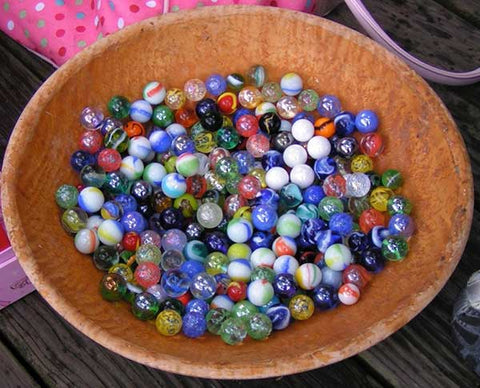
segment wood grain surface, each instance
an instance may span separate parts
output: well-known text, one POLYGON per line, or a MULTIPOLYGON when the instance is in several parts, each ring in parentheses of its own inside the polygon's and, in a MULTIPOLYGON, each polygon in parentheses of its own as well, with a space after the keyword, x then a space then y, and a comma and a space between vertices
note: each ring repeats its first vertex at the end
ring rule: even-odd
MULTIPOLYGON (((33 380, 42 385, 63 386, 98 386, 111 385, 128 386, 136 383, 183 386, 236 386, 248 383, 196 379, 161 372, 127 360, 97 345, 67 324, 36 294, 32 295, 0 312, 0 338, 3 344, 2 357, 12 360, 14 365, 21 365, 20 372, 6 373, 11 369, 2 363, 0 367, 0 375, 7 377, 7 386, 30 386, 33 380)), ((449 322, 453 301, 470 274, 479 267, 477 258, 480 247, 477 201, 471 235, 462 260, 443 290, 423 312, 402 329, 376 346, 350 359, 317 370, 283 378, 248 382, 256 386, 267 383, 288 386, 295 384, 318 384, 333 386, 344 383, 354 386, 478 386, 478 378, 465 367, 457 355, 451 342, 449 322)), ((476 35, 479 29, 475 22, 479 3, 474 1, 462 2, 447 1, 421 2, 426 11, 425 27, 429 27, 429 18, 436 17, 439 8, 447 20, 456 19, 469 32, 459 36, 446 24, 435 27, 452 32, 448 38, 425 35, 421 29, 413 32, 398 20, 399 9, 404 12, 415 9, 419 1, 384 1, 375 3, 374 15, 389 32, 395 31, 399 42, 406 47, 409 39, 415 42, 413 52, 422 44, 418 51, 433 63, 454 69, 468 69, 479 62, 476 35), (444 44, 456 46, 458 52, 450 55, 444 44)), ((24 50, 1 34, 0 45, 3 54, 0 58, 0 88, 2 120, 0 126, 1 140, 5 142, 18 116, 31 95, 51 72, 51 67, 24 50)), ((480 116, 479 85, 460 88, 432 85, 452 114, 464 138, 472 162, 476 195, 478 190, 480 136, 476 128, 480 116)), ((358 28, 343 5, 329 17, 351 27, 358 28)), ((375 2, 366 1, 367 7, 375 2)))

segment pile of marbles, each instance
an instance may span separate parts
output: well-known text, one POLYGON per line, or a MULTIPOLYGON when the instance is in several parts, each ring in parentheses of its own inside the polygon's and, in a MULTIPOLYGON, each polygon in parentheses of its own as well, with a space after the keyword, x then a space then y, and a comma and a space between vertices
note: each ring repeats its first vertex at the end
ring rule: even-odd
POLYGON ((387 261, 400 261, 407 255, 409 239, 414 231, 410 200, 394 192, 403 184, 402 174, 396 170, 374 173, 374 161, 384 150, 377 114, 369 109, 354 113, 342 110, 340 100, 332 95, 320 95, 313 89, 303 89, 303 79, 296 73, 285 74, 279 82, 267 81, 266 69, 258 64, 250 69, 245 77, 237 73, 226 76, 212 74, 205 81, 190 78, 182 89, 166 87, 155 80, 143 88, 143 98, 135 101, 116 95, 108 103, 109 118, 97 107, 87 107, 81 112, 80 121, 84 129, 70 163, 79 176, 79 185, 63 184, 55 193, 56 202, 62 210, 61 221, 65 230, 74 236, 75 247, 82 253, 92 255, 93 264, 105 274, 100 284, 101 295, 108 301, 127 300, 135 317, 141 320, 154 320, 159 333, 170 336, 181 332, 192 339, 209 332, 219 336, 228 344, 239 344, 248 336, 256 340, 266 339, 273 330, 284 330, 295 320, 306 320, 318 311, 356 303, 373 274, 381 271, 387 261))

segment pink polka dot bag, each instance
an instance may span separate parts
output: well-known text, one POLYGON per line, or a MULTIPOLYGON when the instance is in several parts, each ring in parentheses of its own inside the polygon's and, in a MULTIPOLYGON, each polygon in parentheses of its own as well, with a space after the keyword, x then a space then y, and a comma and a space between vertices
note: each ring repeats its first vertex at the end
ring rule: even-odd
POLYGON ((18 42, 56 65, 61 65, 78 52, 95 41, 135 22, 161 14, 205 6, 239 4, 269 6, 276 6, 304 12, 312 12, 315 7, 316 0, 154 0, 42 0, 4 0, 0 10, 0 28, 18 42))

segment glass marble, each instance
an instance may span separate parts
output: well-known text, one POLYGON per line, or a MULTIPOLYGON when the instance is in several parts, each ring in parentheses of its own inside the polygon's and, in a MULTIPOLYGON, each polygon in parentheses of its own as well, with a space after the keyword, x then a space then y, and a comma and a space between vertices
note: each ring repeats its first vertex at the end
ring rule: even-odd
POLYGON ((154 125, 162 128, 166 128, 167 127, 174 122, 174 114, 173 112, 168 106, 164 105, 157 105, 153 110, 152 117, 152 121, 154 125))
POLYGON ((157 105, 163 102, 166 94, 166 90, 164 86, 160 82, 156 81, 153 81, 146 84, 142 92, 143 98, 152 105, 157 105))
POLYGON ((390 219, 388 226, 389 233, 393 235, 398 235, 403 237, 408 238, 412 236, 415 230, 415 226, 413 220, 409 215, 405 214, 394 214, 390 219))
POLYGON ((232 315, 232 317, 238 318, 244 321, 248 320, 250 316, 258 312, 258 308, 254 304, 247 300, 243 300, 234 304, 234 305, 231 311, 232 315))
POLYGON ((283 152, 286 148, 294 143, 294 139, 291 133, 289 132, 281 132, 273 136, 271 143, 273 148, 278 151, 283 152))
POLYGON ((131 103, 129 113, 131 119, 140 123, 145 123, 149 121, 152 115, 153 110, 151 104, 145 100, 141 99, 135 101, 131 103))
POLYGON ((122 121, 115 118, 110 117, 106 117, 100 126, 100 132, 103 136, 111 130, 122 127, 122 121))
POLYGON ((374 111, 368 110, 363 110, 358 112, 355 119, 355 125, 358 131, 362 133, 367 133, 374 132, 377 130, 379 123, 378 117, 374 111))
POLYGON ((305 164, 300 164, 293 167, 290 173, 290 178, 291 184, 297 185, 300 189, 304 189, 310 186, 314 183, 315 178, 315 174, 313 170, 309 165, 305 164))
POLYGON ((82 150, 78 150, 73 153, 70 158, 70 164, 75 171, 80 172, 85 166, 90 165, 94 165, 96 161, 95 156, 87 152, 82 150))
POLYGON ((246 321, 247 330, 247 334, 252 338, 256 340, 263 340, 267 338, 271 334, 272 328, 272 323, 270 319, 266 314, 260 313, 256 313, 250 317, 248 321, 246 321))
POLYGON ((209 131, 215 131, 219 130, 222 126, 224 122, 223 117, 219 112, 211 110, 204 113, 200 119, 201 126, 206 130, 209 131))
POLYGON ((173 110, 177 110, 181 108, 186 104, 187 98, 185 94, 181 89, 175 88, 170 88, 166 93, 164 101, 165 105, 169 107, 169 108, 173 110))
POLYGON ((327 138, 332 138, 335 133, 336 129, 333 120, 329 118, 325 117, 319 117, 321 118, 316 119, 314 123, 314 129, 315 127, 314 135, 317 136, 321 136, 327 138))
POLYGON ((100 150, 103 144, 103 138, 102 134, 98 131, 93 131, 89 130, 84 132, 83 132, 79 140, 79 145, 80 149, 91 154, 94 154, 100 150))
POLYGON ((369 178, 366 174, 359 172, 355 172, 352 174, 348 174, 344 176, 346 183, 346 197, 353 197, 358 198, 366 196, 369 192, 371 188, 371 183, 369 178))
POLYGON ((315 218, 305 220, 302 224, 301 231, 301 235, 307 242, 313 246, 317 244, 317 240, 320 232, 327 228, 325 223, 321 219, 315 218))
POLYGON ((264 132, 269 135, 274 135, 278 133, 281 127, 281 120, 277 113, 273 112, 267 112, 260 116, 259 121, 258 119, 260 129, 264 132))
POLYGON ((369 199, 371 206, 375 209, 381 212, 385 212, 387 209, 387 203, 389 199, 394 196, 394 192, 390 189, 386 187, 381 186, 372 190, 371 195, 370 193, 369 199))
POLYGON ((312 89, 306 89, 302 91, 301 92, 298 97, 299 106, 300 106, 302 110, 310 112, 315 110, 318 104, 319 98, 319 97, 316 91, 312 89))
POLYGON ((388 169, 383 173, 381 177, 382 185, 393 190, 397 189, 401 186, 403 182, 403 178, 401 173, 397 170, 392 169, 388 169))
POLYGON ((251 66, 247 72, 246 77, 246 81, 250 84, 258 88, 262 87, 264 84, 267 77, 267 73, 265 68, 263 66, 259 65, 253 65, 255 66, 251 66))
MULTIPOLYGON (((338 155, 338 156, 349 159, 353 157, 357 153, 358 149, 358 142, 354 137, 350 137, 346 136, 348 137, 338 138, 334 143, 334 147, 338 155)), ((365 171, 359 171, 357 172, 367 172, 365 171)))
POLYGON ((339 213, 344 211, 344 206, 342 201, 338 198, 330 196, 325 196, 320 202, 318 208, 320 217, 326 221, 329 221, 334 214, 339 213))
POLYGON ((390 215, 399 214, 405 214, 409 215, 411 213, 412 209, 412 205, 410 201, 406 198, 402 196, 398 195, 393 195, 395 196, 390 197, 387 202, 387 210, 390 215))
POLYGON ((94 130, 98 129, 101 125, 104 119, 104 115, 102 111, 98 108, 94 107, 90 107, 86 106, 82 111, 80 115, 80 123, 85 129, 90 130, 94 130))
POLYGON ((238 318, 231 317, 226 319, 221 325, 219 332, 221 337, 224 342, 230 345, 235 345, 240 343, 244 340, 247 335, 247 328, 246 323, 242 320, 238 318))
POLYGON ((335 132, 338 136, 342 137, 351 135, 356 129, 355 124, 355 116, 352 112, 344 111, 334 116, 334 120, 335 128, 335 132))
POLYGON ((313 290, 312 297, 314 304, 318 309, 323 311, 331 309, 338 306, 339 302, 337 291, 333 286, 325 284, 320 284, 313 290))
POLYGON ((315 161, 314 166, 314 171, 317 177, 318 178, 322 180, 327 178, 328 176, 333 174, 337 171, 337 167, 336 163, 334 159, 329 157, 323 157, 315 161))
POLYGON ((301 111, 301 109, 296 98, 292 96, 283 96, 278 100, 276 104, 277 112, 280 117, 284 119, 293 119, 294 116, 301 111))
POLYGON ((210 275, 215 275, 221 273, 227 273, 228 265, 230 261, 227 256, 227 255, 221 252, 216 251, 209 254, 206 258, 204 263, 205 265, 206 273, 210 275))
MULTIPOLYGON (((369 201, 368 196, 364 196, 362 197, 350 197, 347 202, 347 207, 349 212, 353 215, 355 220, 358 220, 363 211, 370 209, 370 205, 369 201)), ((347 183, 348 181, 348 175, 347 177, 347 183)))
POLYGON ((87 213, 83 209, 76 207, 72 207, 74 208, 67 209, 62 213, 61 220, 62 227, 69 233, 76 233, 82 229, 86 228, 88 217, 87 213))
POLYGON ((212 74, 206 79, 205 84, 206 89, 208 93, 216 97, 226 91, 227 85, 225 78, 219 74, 212 74))
POLYGON ((353 253, 361 253, 365 251, 365 250, 369 248, 369 239, 365 233, 358 231, 357 231, 350 234, 347 239, 347 245, 353 253))
POLYGON ((324 258, 327 266, 331 269, 337 271, 343 271, 346 267, 352 263, 353 258, 351 253, 348 247, 342 244, 337 243, 330 246, 325 252, 324 258))
POLYGON ((292 72, 286 74, 281 78, 280 83, 280 87, 283 93, 288 96, 294 96, 298 95, 301 91, 303 87, 303 83, 302 78, 297 74, 292 72))
POLYGON ((340 101, 336 96, 330 95, 325 95, 320 97, 318 102, 317 109, 318 113, 322 116, 328 118, 334 118, 337 114, 341 112, 341 105, 340 101))
POLYGON ((338 298, 340 302, 346 305, 352 305, 358 302, 358 301, 360 297, 360 291, 358 287, 354 284, 352 283, 345 283, 339 288, 338 293, 338 298))
POLYGON ((238 145, 240 141, 240 137, 237 131, 232 127, 223 127, 217 131, 215 136, 216 140, 216 144, 220 147, 225 148, 229 150, 234 149, 238 145))
POLYGON ((222 323, 231 317, 231 313, 227 310, 222 308, 214 308, 209 310, 206 316, 207 329, 211 333, 215 335, 220 335, 220 330, 222 323))
POLYGON ((234 302, 237 302, 245 299, 246 297, 247 290, 247 286, 245 282, 241 281, 233 281, 228 284, 226 293, 230 299, 234 302))
POLYGON ((201 261, 191 260, 186 260, 188 261, 184 261, 182 265, 180 266, 180 270, 188 275, 190 279, 192 278, 199 273, 204 272, 205 270, 203 263, 201 261))
POLYGON ((134 272, 134 277, 137 284, 144 288, 147 288, 153 285, 158 283, 160 281, 161 271, 157 265, 152 262, 141 262, 137 267, 134 272))
POLYGON ((119 221, 111 219, 107 219, 102 222, 99 226, 97 231, 98 237, 101 242, 106 245, 113 246, 117 245, 118 243, 122 241, 124 230, 123 225, 119 221))
POLYGON ((270 142, 269 138, 265 135, 261 133, 257 133, 249 137, 246 144, 247 151, 251 154, 256 158, 260 158, 264 156, 268 152, 270 148, 270 142))
POLYGON ((238 97, 238 101, 240 105, 248 109, 254 109, 263 101, 263 97, 260 91, 254 86, 247 86, 240 90, 238 97))
POLYGON ((239 117, 235 125, 236 130, 239 135, 245 137, 249 137, 257 133, 259 129, 259 125, 258 120, 255 116, 249 115, 244 115, 239 117))
POLYGON ((201 315, 206 316, 209 311, 210 310, 209 305, 205 300, 200 299, 196 299, 194 298, 188 302, 185 309, 186 313, 193 312, 203 314, 201 315))
POLYGON ((302 223, 300 219, 294 214, 284 214, 279 217, 276 226, 276 231, 278 235, 282 236, 286 236, 294 238, 298 237, 300 234, 302 223))
POLYGON ((182 327, 182 318, 180 314, 176 311, 167 309, 160 312, 157 317, 155 323, 157 331, 161 334, 165 336, 173 336, 177 334, 181 331, 182 327))
POLYGON ((278 273, 275 277, 272 283, 275 294, 276 295, 281 298, 287 298, 287 299, 292 297, 297 293, 298 289, 297 284, 294 277, 291 273, 278 273))
POLYGON ((182 331, 184 335, 190 338, 197 338, 203 335, 207 329, 207 326, 205 318, 202 314, 191 312, 184 315, 182 325, 182 331))
POLYGON ((207 91, 205 84, 202 80, 198 79, 191 79, 185 82, 183 90, 185 95, 188 100, 195 102, 202 100, 205 96, 207 91))
POLYGON ((193 297, 199 299, 204 300, 209 299, 214 296, 217 288, 217 282, 213 276, 205 272, 201 272, 192 277, 190 284, 190 292, 192 293, 193 297))
POLYGON ((168 271, 174 269, 179 269, 185 261, 185 257, 181 251, 174 249, 168 249, 163 252, 161 258, 160 263, 161 267, 164 271, 168 271))
POLYGON ((239 91, 244 87, 245 83, 245 79, 241 74, 237 73, 231 73, 226 77, 227 87, 231 90, 238 92, 239 91))
POLYGON ((114 247, 109 246, 101 245, 95 251, 93 255, 93 262, 96 268, 102 271, 107 271, 114 265, 119 263, 119 255, 117 251, 114 247))
POLYGON ((118 95, 117 96, 113 96, 110 100, 107 105, 108 110, 113 117, 117 119, 122 119, 126 118, 129 114, 130 104, 129 100, 125 97, 118 95))
POLYGON ((257 266, 252 270, 251 277, 251 281, 259 280, 264 279, 273 284, 275 277, 275 273, 272 268, 266 267, 268 266, 257 266))
POLYGON ((128 212, 125 212, 120 221, 126 233, 127 232, 133 231, 139 233, 140 233, 147 229, 147 221, 143 215, 136 211, 132 211, 128 212))
POLYGON ((309 219, 315 218, 319 218, 319 213, 318 208, 315 204, 309 203, 302 203, 296 210, 296 215, 302 223, 303 223, 309 219))
POLYGON ((57 189, 55 193, 55 200, 58 206, 64 209, 70 209, 76 206, 78 201, 78 189, 72 185, 64 184, 57 189))
POLYGON ((197 121, 198 119, 195 114, 194 110, 188 107, 183 107, 175 111, 174 115, 176 123, 183 126, 183 127, 188 128, 192 127, 197 121))
POLYGON ((361 214, 359 218, 359 225, 362 232, 367 233, 375 226, 385 226, 385 215, 381 212, 373 208, 369 208, 371 209, 364 210, 361 214))
POLYGON ((121 154, 116 149, 106 148, 99 152, 97 159, 97 163, 100 168, 107 172, 112 172, 120 169, 122 161, 121 154))
POLYGON ((159 309, 159 304, 157 300, 153 295, 146 292, 143 292, 136 295, 134 300, 132 303, 132 312, 135 317, 141 320, 151 320, 155 318, 158 313, 159 309))
POLYGON ((383 240, 382 245, 381 251, 384 258, 390 261, 399 261, 404 259, 408 253, 408 244, 403 236, 396 235, 394 236, 388 236, 383 240))
POLYGON ((161 278, 161 284, 166 293, 169 297, 176 298, 181 296, 186 293, 189 289, 190 283, 190 279, 188 275, 178 269, 171 269, 164 273, 161 278))
POLYGON ((262 306, 268 303, 272 299, 274 294, 274 290, 272 284, 268 280, 264 279, 258 279, 253 281, 248 285, 247 292, 247 298, 253 305, 258 306, 262 306))
MULTIPOLYGON (((221 113, 229 115, 229 114, 233 114, 237 109, 238 105, 238 100, 236 94, 229 92, 225 92, 218 96, 217 100, 217 104, 219 109, 221 113)), ((242 116, 238 116, 238 118, 242 116)))
POLYGON ((351 163, 351 171, 354 173, 365 173, 373 170, 373 162, 371 158, 366 155, 356 155, 352 158, 351 163))
POLYGON ((281 205, 289 209, 295 208, 301 203, 303 198, 302 194, 301 189, 297 184, 293 183, 288 183, 281 188, 279 193, 280 199, 280 205, 281 205))
POLYGON ((343 272, 343 283, 349 283, 354 284, 361 290, 366 286, 371 279, 372 275, 368 273, 368 272, 363 266, 356 264, 352 264, 346 268, 343 272))
POLYGON ((296 252, 296 245, 290 246, 289 242, 294 244, 294 240, 287 237, 279 237, 273 242, 272 249, 277 256, 277 258, 274 263, 273 268, 276 274, 286 273, 294 275, 296 270, 299 266, 298 260, 293 256, 296 252))
POLYGON ((273 330, 284 330, 289 326, 291 318, 291 314, 289 308, 283 305, 277 305, 269 308, 266 312, 266 314, 271 321, 273 330))
POLYGON ((307 152, 304 147, 298 144, 294 144, 289 146, 284 150, 283 155, 283 160, 287 166, 292 168, 298 165, 306 163, 308 157, 307 152))
POLYGON ((309 319, 313 315, 315 306, 313 300, 309 296, 300 294, 293 297, 290 301, 288 306, 291 314, 292 318, 296 320, 304 320, 309 319))
POLYGON ((374 273, 378 273, 382 271, 385 266, 385 259, 382 254, 380 249, 368 249, 361 254, 359 258, 358 263, 368 270, 370 272, 374 273))
POLYGON ((361 152, 366 155, 373 158, 379 156, 383 152, 384 148, 384 144, 382 136, 376 132, 371 132, 373 133, 368 133, 362 136, 360 140, 359 145, 361 152))
POLYGON ((151 184, 145 181, 141 180, 137 180, 131 185, 130 190, 130 194, 139 204, 143 203, 148 202, 152 199, 153 192, 153 188, 151 184))
POLYGON ((236 160, 233 157, 227 156, 218 160, 215 166, 215 172, 220 178, 227 179, 231 179, 239 174, 239 168, 236 160))
POLYGON ((336 213, 332 215, 329 221, 329 228, 332 232, 337 233, 343 236, 345 236, 351 233, 353 229, 353 218, 350 214, 341 212, 340 213, 336 213))
POLYGON ((116 273, 109 273, 104 275, 100 283, 100 291, 101 295, 105 300, 110 301, 117 301, 121 300, 125 296, 127 289, 126 280, 120 275, 116 273))
POLYGON ((142 244, 137 248, 136 253, 136 262, 139 264, 143 262, 152 262, 157 265, 159 265, 161 260, 162 255, 160 249, 156 245, 150 244, 142 244))
POLYGON ((217 227, 220 223, 223 217, 223 212, 221 208, 217 204, 213 203, 205 203, 200 205, 197 211, 197 220, 199 224, 206 228, 211 229, 217 227))

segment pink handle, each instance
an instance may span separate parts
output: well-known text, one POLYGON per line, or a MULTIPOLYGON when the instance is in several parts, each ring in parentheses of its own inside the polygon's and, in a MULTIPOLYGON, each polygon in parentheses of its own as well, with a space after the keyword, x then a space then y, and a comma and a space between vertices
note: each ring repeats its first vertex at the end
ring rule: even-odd
POLYGON ((443 84, 458 86, 472 84, 480 81, 480 68, 469 72, 460 73, 443 70, 427 64, 421 61, 405 51, 390 38, 376 22, 360 0, 345 0, 345 2, 358 21, 370 36, 379 43, 396 54, 402 59, 423 77, 431 81, 443 84))

